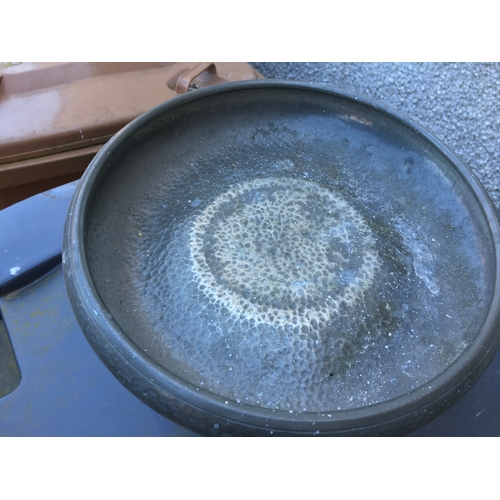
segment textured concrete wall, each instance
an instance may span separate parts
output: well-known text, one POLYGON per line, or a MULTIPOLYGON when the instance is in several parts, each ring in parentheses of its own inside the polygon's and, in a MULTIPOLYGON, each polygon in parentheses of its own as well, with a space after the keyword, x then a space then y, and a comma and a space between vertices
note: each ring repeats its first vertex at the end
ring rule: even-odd
POLYGON ((252 63, 265 77, 327 83, 333 86, 377 99, 405 114, 425 127, 461 157, 475 173, 491 196, 496 205, 500 210, 500 63, 252 63))

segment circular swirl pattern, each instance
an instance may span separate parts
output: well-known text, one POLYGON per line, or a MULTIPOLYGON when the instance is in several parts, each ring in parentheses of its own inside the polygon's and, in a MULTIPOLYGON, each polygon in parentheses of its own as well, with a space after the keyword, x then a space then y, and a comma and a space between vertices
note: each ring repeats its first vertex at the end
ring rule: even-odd
POLYGON ((193 275, 210 301, 226 308, 238 317, 242 315, 257 322, 277 325, 317 325, 320 330, 333 314, 338 313, 341 306, 351 307, 370 286, 379 266, 377 253, 371 230, 361 215, 340 196, 310 181, 285 178, 268 178, 249 181, 235 186, 223 193, 202 211, 191 226, 189 237, 193 275))
POLYGON ((394 334, 399 327, 407 297, 407 266, 401 259, 404 251, 395 235, 377 221, 365 218, 339 190, 330 189, 306 179, 272 177, 247 180, 223 189, 205 206, 197 202, 194 210, 161 237, 155 235, 154 245, 148 246, 143 291, 152 310, 147 314, 154 319, 158 341, 155 348, 167 350, 169 368, 198 386, 233 399, 259 406, 297 410, 325 408, 343 386, 344 396, 352 393, 341 377, 362 358, 368 360, 366 353, 394 334), (381 242, 383 230, 387 237, 381 242))

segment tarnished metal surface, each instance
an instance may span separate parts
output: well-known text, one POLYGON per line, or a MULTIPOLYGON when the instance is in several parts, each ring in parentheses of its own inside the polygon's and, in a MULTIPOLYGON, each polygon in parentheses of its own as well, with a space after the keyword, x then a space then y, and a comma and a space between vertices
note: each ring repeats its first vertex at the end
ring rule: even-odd
POLYGON ((402 62, 392 63, 277 62, 273 63, 250 63, 267 78, 281 78, 329 84, 338 88, 358 93, 380 101, 411 117, 439 137, 465 161, 484 185, 498 208, 500 208, 500 136, 498 132, 500 125, 500 63, 469 62, 451 63, 406 63, 402 62))
MULTIPOLYGON (((69 212, 63 263, 71 302, 85 334, 101 358, 133 393, 172 419, 181 400, 193 412, 232 422, 230 432, 308 434, 371 434, 409 432, 451 405, 476 381, 496 352, 500 317, 496 302, 499 295, 497 257, 493 241, 498 242, 498 221, 489 200, 465 166, 448 149, 414 122, 362 97, 316 85, 263 81, 201 90, 158 108, 133 123, 95 159, 78 189, 69 212), (340 252, 346 263, 334 271, 329 259, 340 252), (337 308, 334 297, 340 297, 347 286, 350 299, 337 308), (152 383, 161 403, 148 396, 147 385, 152 383), (324 267, 328 280, 315 275, 309 261, 319 273, 324 267), (288 208, 300 204, 301 214, 288 208), (313 281, 313 292, 303 290, 313 281)), ((214 433, 206 425, 201 432, 214 433)))
MULTIPOLYGON (((193 435, 157 414, 130 394, 115 380, 90 348, 76 322, 67 297, 60 268, 56 267, 47 277, 29 287, 0 299, 0 306, 8 325, 23 377, 21 385, 8 396, 0 397, 0 436, 80 436, 145 435, 150 436, 193 435)), ((464 397, 442 415, 412 434, 414 436, 500 436, 500 353, 497 353, 491 364, 477 383, 464 397)), ((48 198, 55 204, 55 198, 48 198)))

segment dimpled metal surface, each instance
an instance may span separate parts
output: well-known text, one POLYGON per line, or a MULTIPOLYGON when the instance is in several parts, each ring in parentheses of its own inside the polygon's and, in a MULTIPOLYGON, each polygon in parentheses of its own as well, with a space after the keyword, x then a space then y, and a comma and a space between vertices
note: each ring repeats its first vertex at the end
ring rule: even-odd
POLYGON ((340 196, 310 181, 285 178, 256 179, 234 186, 220 195, 204 209, 179 224, 169 242, 163 241, 155 249, 145 272, 154 277, 146 281, 145 293, 159 294, 155 304, 171 322, 176 320, 191 334, 179 337, 172 325, 160 334, 180 358, 190 359, 198 374, 193 380, 234 399, 273 408, 299 410, 319 408, 328 401, 329 378, 344 371, 355 355, 373 340, 388 332, 388 315, 378 312, 377 293, 389 297, 389 291, 375 282, 386 283, 381 277, 382 263, 370 228, 360 215, 340 196))
POLYGON ((495 280, 487 271, 495 255, 479 203, 449 159, 419 134, 412 134, 405 123, 365 104, 319 91, 280 90, 260 86, 258 98, 249 90, 194 99, 151 122, 112 154, 98 173, 85 216, 85 254, 92 283, 111 318, 137 351, 186 384, 187 389, 237 409, 245 422, 245 408, 267 409, 278 414, 304 414, 308 420, 337 418, 343 411, 369 407, 394 400, 428 384, 456 361, 471 345, 487 313, 495 280))

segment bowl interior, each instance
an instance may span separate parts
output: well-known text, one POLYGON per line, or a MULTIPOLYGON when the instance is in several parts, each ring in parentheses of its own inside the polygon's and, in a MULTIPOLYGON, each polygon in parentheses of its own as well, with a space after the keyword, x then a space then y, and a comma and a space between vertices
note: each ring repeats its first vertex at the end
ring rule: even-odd
POLYGON ((119 145, 101 157, 84 221, 85 257, 98 298, 136 348, 167 370, 200 389, 234 401, 268 409, 301 412, 335 411, 359 408, 391 400, 424 385, 448 368, 472 346, 489 310, 495 285, 495 252, 489 228, 469 174, 434 142, 400 118, 346 95, 295 88, 258 88, 203 95, 157 114, 146 124, 124 131, 119 145))

